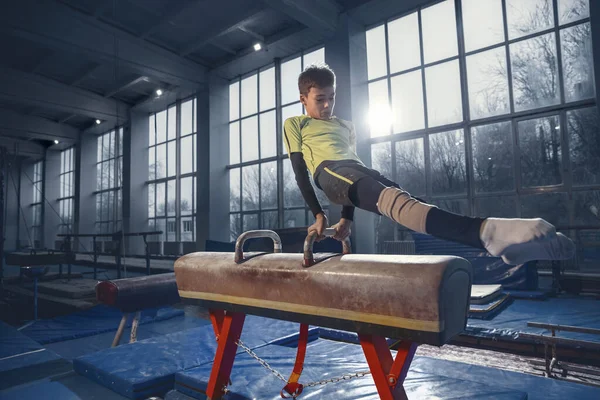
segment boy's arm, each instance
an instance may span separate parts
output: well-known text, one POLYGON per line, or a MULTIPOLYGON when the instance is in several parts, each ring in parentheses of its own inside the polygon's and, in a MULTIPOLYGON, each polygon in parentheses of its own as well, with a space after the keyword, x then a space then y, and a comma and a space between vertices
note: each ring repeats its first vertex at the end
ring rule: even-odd
POLYGON ((306 164, 302 154, 298 152, 294 152, 290 154, 290 159, 294 172, 296 181, 303 197, 315 217, 319 214, 324 212, 319 202, 313 187, 310 181, 306 164))
POLYGON ((319 214, 324 213, 309 178, 307 167, 302 152, 302 141, 300 128, 298 119, 293 117, 286 120, 284 124, 284 142, 289 155, 297 184, 305 201, 315 217, 319 214))

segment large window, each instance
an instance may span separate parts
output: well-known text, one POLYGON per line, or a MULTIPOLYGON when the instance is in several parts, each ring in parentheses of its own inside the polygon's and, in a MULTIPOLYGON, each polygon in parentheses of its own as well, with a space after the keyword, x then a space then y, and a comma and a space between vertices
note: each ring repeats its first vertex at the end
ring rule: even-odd
POLYGON ((96 224, 95 229, 97 233, 113 233, 121 229, 122 221, 122 179, 123 157, 123 129, 119 128, 97 137, 97 189, 95 193, 96 197, 96 224))
MULTIPOLYGON (((324 49, 322 48, 293 58, 274 66, 269 66, 231 83, 229 88, 230 104, 230 158, 229 162, 230 184, 230 217, 231 237, 233 241, 241 232, 256 229, 274 229, 282 227, 306 226, 312 217, 297 187, 291 166, 281 139, 283 122, 289 117, 303 114, 303 108, 299 100, 297 81, 298 76, 305 67, 313 63, 324 61, 324 49), (279 84, 281 99, 276 98, 276 88, 279 84), (283 199, 283 209, 280 208, 280 199, 283 199)), ((324 207, 328 206, 324 195, 316 190, 324 207)))
POLYGON ((197 112, 196 99, 191 99, 171 106, 166 110, 150 115, 149 120, 149 165, 148 206, 149 228, 163 231, 162 239, 168 241, 195 242, 196 196, 196 148, 197 112))
POLYGON ((75 150, 72 146, 71 148, 61 151, 60 187, 59 202, 59 210, 60 220, 59 233, 72 233, 73 226, 74 204, 74 154, 75 150))
POLYGON ((39 161, 34 164, 33 183, 33 190, 31 208, 32 212, 31 241, 34 242, 30 244, 34 247, 40 247, 42 242, 43 229, 42 210, 44 198, 43 191, 43 173, 44 161, 39 161))
MULTIPOLYGON (((598 205, 600 182, 600 143, 597 139, 598 111, 596 106, 588 0, 447 0, 392 20, 366 31, 367 46, 370 126, 373 165, 415 195, 451 211, 480 216, 527 217, 539 216, 559 225, 571 224, 592 216, 589 205, 598 205)), ((396 239, 403 233, 381 218, 376 235, 379 242, 396 239)))

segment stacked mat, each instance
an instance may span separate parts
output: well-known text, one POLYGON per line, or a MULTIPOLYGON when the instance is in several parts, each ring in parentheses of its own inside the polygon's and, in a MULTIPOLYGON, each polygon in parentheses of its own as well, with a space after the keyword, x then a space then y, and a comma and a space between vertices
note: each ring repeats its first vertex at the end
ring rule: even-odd
POLYGON ((484 319, 491 319, 508 306, 512 300, 512 296, 502 291, 502 285, 496 284, 490 285, 472 285, 469 312, 469 318, 484 319))

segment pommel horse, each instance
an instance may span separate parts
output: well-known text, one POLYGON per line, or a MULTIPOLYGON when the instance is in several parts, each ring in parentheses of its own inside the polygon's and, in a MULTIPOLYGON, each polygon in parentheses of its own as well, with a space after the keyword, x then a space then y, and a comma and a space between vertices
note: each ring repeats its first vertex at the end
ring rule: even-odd
MULTIPOLYGON (((344 243, 344 254, 330 253, 312 254, 313 235, 309 235, 305 240, 304 254, 281 253, 281 241, 274 231, 261 230, 242 233, 236 243, 235 254, 210 252, 192 253, 177 259, 174 268, 179 295, 183 302, 202 305, 209 310, 218 345, 206 392, 208 400, 220 399, 225 395, 246 314, 297 322, 301 324, 297 357, 293 371, 284 390, 292 397, 297 397, 302 391, 302 385, 298 383, 305 355, 308 324, 357 333, 380 398, 386 400, 408 399, 403 384, 418 344, 441 346, 463 331, 466 325, 472 279, 472 266, 466 259, 452 256, 382 255, 350 254, 350 242, 344 243), (268 237, 274 240, 274 253, 243 253, 244 240, 255 237, 268 237), (402 340, 394 360, 386 341, 386 337, 402 340)), ((331 237, 335 232, 330 228, 324 234, 331 237)))

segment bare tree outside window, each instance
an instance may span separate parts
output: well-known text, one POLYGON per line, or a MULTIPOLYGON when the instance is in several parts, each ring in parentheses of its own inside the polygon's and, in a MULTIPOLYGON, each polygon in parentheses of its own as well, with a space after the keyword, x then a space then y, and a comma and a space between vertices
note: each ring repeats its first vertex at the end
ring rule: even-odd
MULTIPOLYGON (((460 9, 455 7, 456 1, 444 1, 367 30, 368 81, 371 107, 391 101, 394 118, 391 132, 382 124, 371 126, 372 166, 390 177, 394 176, 400 185, 430 202, 450 211, 481 216, 516 217, 541 217, 557 225, 582 224, 599 221, 600 209, 600 112, 595 104, 596 92, 589 0, 462 0, 460 9), (451 23, 446 21, 435 31, 449 33, 447 38, 431 34, 443 17, 453 22, 459 9, 463 27, 457 31, 459 50, 456 55, 449 35, 451 23), (417 42, 423 50, 425 63, 419 62, 417 42), (397 57, 405 50, 411 63, 397 57), (469 108, 463 122, 462 105, 469 108), (376 137, 385 135, 388 141, 383 143, 376 137)), ((402 234, 395 225, 376 217, 376 240, 380 251, 385 240, 399 240, 402 234)))
POLYGON ((594 191, 576 192, 574 195, 574 225, 596 225, 600 226, 600 191, 594 191))
POLYGON ((589 22, 560 30, 560 35, 562 54, 562 63, 564 82, 564 88, 566 101, 576 101, 591 98, 595 95, 595 89, 593 71, 593 60, 591 26, 589 22))
POLYGON ((515 189, 513 172, 514 166, 512 134, 511 122, 501 122, 493 124, 473 127, 471 131, 472 138, 473 158, 473 167, 476 193, 494 192, 511 190, 515 189))
POLYGON ((567 131, 569 139, 569 149, 574 185, 585 185, 600 184, 600 118, 597 107, 567 111, 567 131))
POLYGON ((396 157, 396 169, 397 183, 405 190, 415 196, 424 196, 426 192, 425 159, 424 152, 424 140, 420 138, 417 139, 401 141, 395 143, 396 157))
POLYGON ((535 187, 562 184, 562 179, 561 168, 562 162, 561 155, 560 124, 557 116, 539 118, 519 122, 518 125, 522 187, 535 187))
POLYGON ((464 135, 463 130, 457 130, 446 132, 430 135, 430 154, 432 185, 432 193, 438 195, 458 194, 466 192, 466 165, 464 135))

